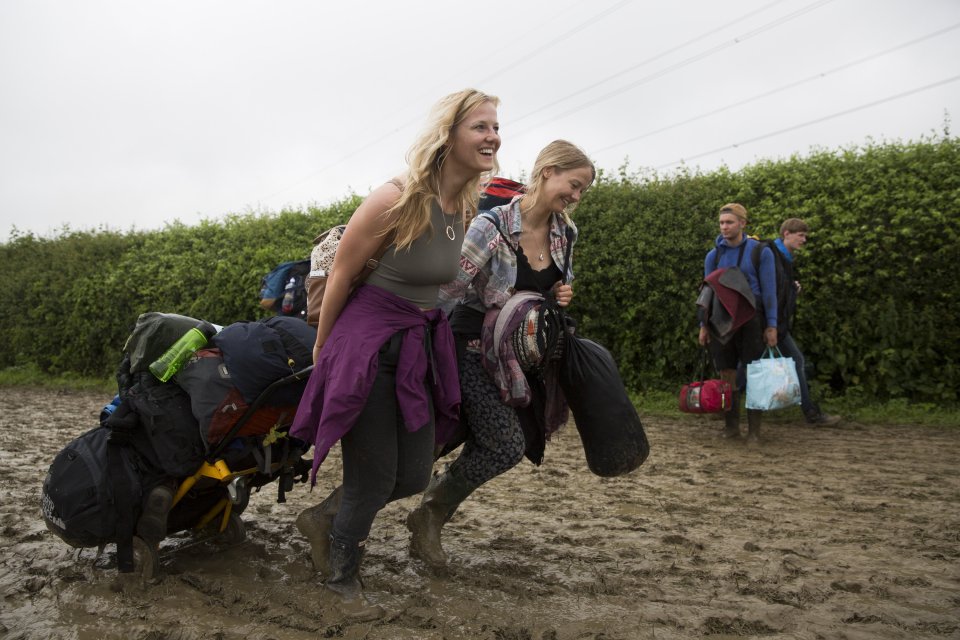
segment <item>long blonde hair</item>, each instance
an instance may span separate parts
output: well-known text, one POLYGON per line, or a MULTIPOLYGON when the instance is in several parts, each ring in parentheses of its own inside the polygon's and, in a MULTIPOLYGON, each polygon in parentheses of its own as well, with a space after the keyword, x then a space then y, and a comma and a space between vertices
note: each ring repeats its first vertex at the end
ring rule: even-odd
MULTIPOLYGON (((596 168, 584 151, 572 143, 565 140, 555 140, 542 149, 535 162, 524 198, 527 202, 527 208, 536 203, 545 180, 544 173, 546 168, 551 167, 559 171, 589 167, 592 173, 591 184, 596 179, 596 168)), ((570 222, 570 213, 576 208, 576 203, 572 203, 561 212, 566 222, 570 222)))
MULTIPOLYGON (((498 107, 500 99, 474 89, 466 89, 446 96, 436 103, 432 109, 426 127, 408 151, 407 156, 408 169, 401 197, 387 213, 400 212, 385 233, 395 232, 397 250, 408 247, 430 226, 430 214, 433 201, 438 195, 440 176, 443 162, 450 149, 450 142, 455 130, 476 108, 488 102, 498 107)), ((467 182, 454 200, 455 210, 471 216, 477 209, 480 183, 498 172, 499 167, 495 158, 492 171, 479 174, 467 182)))

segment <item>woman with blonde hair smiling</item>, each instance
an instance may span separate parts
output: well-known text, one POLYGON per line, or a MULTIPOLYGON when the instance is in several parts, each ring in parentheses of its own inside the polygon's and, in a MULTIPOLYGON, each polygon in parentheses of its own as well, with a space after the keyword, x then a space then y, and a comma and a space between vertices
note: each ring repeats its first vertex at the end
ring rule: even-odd
POLYGON ((314 350, 314 368, 289 434, 314 445, 313 483, 320 463, 339 439, 343 461, 343 483, 323 503, 302 512, 296 527, 310 541, 314 566, 324 574, 327 590, 336 595, 341 606, 361 615, 377 614, 362 595, 359 572, 363 546, 376 515, 387 503, 422 491, 429 481, 436 439, 442 441, 456 421, 459 401, 452 334, 444 314, 435 307, 440 285, 456 278, 466 224, 476 210, 481 180, 496 172, 499 145, 498 98, 470 89, 446 96, 435 105, 427 127, 407 153, 408 172, 375 189, 352 214, 339 246, 326 285, 314 350), (353 283, 385 242, 387 247, 374 271, 351 295, 353 283))

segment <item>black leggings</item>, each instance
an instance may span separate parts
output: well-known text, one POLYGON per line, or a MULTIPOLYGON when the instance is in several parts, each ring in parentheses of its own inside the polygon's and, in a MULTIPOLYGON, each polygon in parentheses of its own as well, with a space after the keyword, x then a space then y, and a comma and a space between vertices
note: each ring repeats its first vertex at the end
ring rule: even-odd
POLYGON ((474 484, 479 485, 513 468, 522 460, 526 446, 522 429, 515 409, 502 403, 499 390, 489 373, 483 368, 480 354, 468 351, 461 355, 459 366, 462 410, 467 423, 468 435, 460 456, 449 467, 474 484))
MULTIPOLYGON (((344 492, 341 505, 333 524, 333 532, 336 537, 356 542, 367 538, 377 513, 389 502, 422 492, 428 484, 432 470, 435 432, 432 407, 430 423, 414 432, 409 432, 405 426, 396 396, 395 385, 397 363, 403 332, 395 334, 380 350, 378 371, 368 399, 355 425, 341 440, 344 492)), ((431 387, 424 381, 428 399, 431 387)))

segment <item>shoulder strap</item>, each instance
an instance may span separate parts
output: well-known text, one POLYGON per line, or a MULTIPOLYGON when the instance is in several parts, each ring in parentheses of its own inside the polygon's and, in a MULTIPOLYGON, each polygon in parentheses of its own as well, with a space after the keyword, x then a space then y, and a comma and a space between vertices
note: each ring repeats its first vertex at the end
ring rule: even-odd
POLYGON ((762 252, 765 247, 770 246, 772 251, 774 252, 774 258, 777 259, 776 252, 778 251, 769 240, 758 240, 756 245, 753 250, 751 258, 754 268, 759 277, 759 268, 762 252))
MULTIPOLYGON (((742 261, 746 246, 749 238, 745 238, 741 243, 739 247, 737 263, 736 264, 738 268, 742 261)), ((719 247, 714 247, 714 253, 713 266, 712 271, 716 271, 719 267, 719 247)))
POLYGON ((569 272, 573 240, 573 232, 569 224, 565 229, 565 233, 567 244, 565 251, 563 272, 561 282, 566 283, 569 272))
MULTIPOLYGON (((363 270, 359 276, 354 282, 357 284, 365 280, 379 265, 381 259, 386 252, 388 248, 394 241, 396 237, 396 231, 394 230, 384 236, 380 246, 371 258, 367 260, 363 270)), ((394 185, 403 193, 405 185, 399 178, 394 177, 387 182, 394 185)))

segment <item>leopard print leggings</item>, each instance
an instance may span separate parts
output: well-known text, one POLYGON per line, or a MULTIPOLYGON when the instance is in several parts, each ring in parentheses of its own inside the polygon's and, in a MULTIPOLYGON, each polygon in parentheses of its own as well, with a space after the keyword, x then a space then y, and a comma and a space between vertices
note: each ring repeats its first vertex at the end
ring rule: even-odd
POLYGON ((524 436, 515 410, 501 402, 499 391, 491 377, 483 367, 480 354, 467 350, 460 363, 460 379, 462 410, 466 420, 469 433, 460 456, 450 466, 450 470, 461 475, 474 484, 479 485, 511 469, 522 460, 525 449, 524 436))

